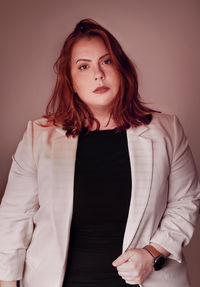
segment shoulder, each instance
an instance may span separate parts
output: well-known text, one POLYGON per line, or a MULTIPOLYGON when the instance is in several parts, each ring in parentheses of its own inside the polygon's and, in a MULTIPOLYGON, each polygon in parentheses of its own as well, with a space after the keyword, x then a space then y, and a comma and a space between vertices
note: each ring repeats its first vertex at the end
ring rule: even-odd
POLYGON ((178 120, 177 116, 175 114, 171 114, 159 113, 156 112, 152 114, 152 120, 150 124, 150 126, 162 127, 166 127, 167 128, 173 126, 178 120))
POLYGON ((154 132, 155 133, 162 134, 173 138, 179 136, 183 136, 184 134, 183 128, 177 116, 173 114, 157 113, 153 113, 152 120, 148 127, 150 131, 154 132))
POLYGON ((44 118, 38 118, 40 119, 29 120, 27 124, 26 130, 25 130, 23 138, 28 140, 28 141, 32 142, 33 145, 40 142, 49 141, 53 140, 53 139, 61 136, 65 136, 65 131, 60 127, 56 126, 52 123, 48 122, 48 119, 44 118))
POLYGON ((160 113, 154 113, 153 116, 152 120, 147 129, 145 136, 149 137, 154 142, 160 142, 165 143, 166 147, 167 145, 168 150, 170 149, 177 154, 182 153, 188 146, 188 141, 187 137, 186 137, 182 126, 177 116, 173 114, 173 115, 166 114, 160 113))
POLYGON ((44 128, 48 127, 55 128, 55 125, 54 124, 49 122, 47 118, 41 117, 43 118, 33 119, 35 120, 30 120, 29 123, 31 124, 36 128, 44 128))
POLYGON ((49 122, 47 118, 42 117, 42 118, 35 119, 33 120, 29 120, 27 125, 27 129, 31 129, 35 131, 39 131, 37 132, 41 133, 47 132, 61 128, 59 127, 54 125, 53 123, 49 122))

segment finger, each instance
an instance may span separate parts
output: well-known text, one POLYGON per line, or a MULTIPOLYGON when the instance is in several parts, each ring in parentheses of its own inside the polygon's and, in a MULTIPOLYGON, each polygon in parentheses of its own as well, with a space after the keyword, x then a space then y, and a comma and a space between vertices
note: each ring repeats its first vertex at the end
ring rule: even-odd
POLYGON ((138 282, 134 279, 136 278, 128 277, 122 277, 121 275, 121 279, 122 279, 127 282, 128 281, 138 282))
POLYGON ((119 276, 121 276, 123 278, 127 278, 128 280, 129 276, 132 280, 133 278, 132 274, 129 273, 131 272, 118 272, 119 276))
POLYGON ((131 281, 135 281, 136 282, 138 278, 139 277, 132 275, 134 274, 127 273, 129 274, 126 274, 122 273, 124 274, 119 274, 119 275, 123 280, 128 281, 126 280, 131 281))
POLYGON ((130 262, 126 262, 117 267, 118 272, 132 272, 133 270, 133 266, 131 265, 134 265, 130 262))
POLYGON ((130 272, 129 274, 123 274, 119 276, 124 279, 126 281, 127 280, 132 281, 130 280, 135 280, 135 277, 131 275, 130 276, 130 272))
POLYGON ((142 282, 140 282, 133 280, 125 280, 126 283, 132 285, 140 284, 142 282))
POLYGON ((136 272, 118 272, 119 276, 120 276, 124 279, 129 280, 127 279, 134 280, 139 280, 137 279, 141 278, 140 274, 139 274, 136 272))
POLYGON ((112 262, 112 265, 116 267, 122 264, 127 261, 128 261, 129 257, 130 258, 132 254, 129 250, 119 256, 117 259, 112 262))
POLYGON ((129 284, 138 284, 139 280, 139 278, 135 277, 131 274, 130 273, 128 274, 125 275, 125 274, 121 276, 120 274, 120 276, 127 284, 129 281, 129 284))

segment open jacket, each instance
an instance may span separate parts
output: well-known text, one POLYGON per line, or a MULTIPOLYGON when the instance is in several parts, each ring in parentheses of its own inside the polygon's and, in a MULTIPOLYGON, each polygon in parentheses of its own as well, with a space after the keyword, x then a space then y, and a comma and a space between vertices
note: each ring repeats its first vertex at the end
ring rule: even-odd
MULTIPOLYGON (((65 131, 55 126, 43 127, 39 124, 46 123, 46 118, 33 121, 29 121, 26 131, 14 155, 6 189, 0 208, 0 281, 21 280, 22 287, 62 287, 67 261, 67 255, 73 207, 73 190, 75 161, 78 137, 65 137, 65 131)), ((180 124, 175 116, 154 113, 152 122, 148 126, 143 125, 136 128, 129 128, 127 132, 128 146, 131 166, 132 186, 132 193, 128 217, 123 241, 122 252, 132 248, 141 248, 152 242, 158 243, 170 252, 166 266, 159 271, 155 271, 140 285, 144 287, 166 287, 170 286, 179 287, 186 287, 190 286, 182 253, 182 249, 189 241, 193 233, 199 211, 200 188, 196 171, 187 140, 180 124)))

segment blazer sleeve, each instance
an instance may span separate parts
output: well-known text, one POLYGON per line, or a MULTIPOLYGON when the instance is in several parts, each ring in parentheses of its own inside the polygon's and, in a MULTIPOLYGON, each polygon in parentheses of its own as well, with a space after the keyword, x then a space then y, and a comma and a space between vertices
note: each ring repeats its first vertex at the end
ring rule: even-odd
POLYGON ((197 220, 199 212, 200 192, 200 186, 197 173, 192 155, 189 147, 187 138, 185 137, 183 129, 175 115, 173 118, 173 123, 171 127, 171 140, 172 152, 170 173, 169 177, 168 200, 167 207, 160 223, 159 227, 151 239, 151 241, 159 244, 172 254, 168 258, 174 259, 181 263, 182 259, 182 248, 188 244, 192 236, 197 220))
POLYGON ((0 280, 8 281, 15 280, 20 280, 22 277, 26 251, 30 242, 34 228, 33 217, 39 206, 38 201, 37 178, 37 171, 33 153, 33 144, 34 138, 32 121, 29 121, 27 128, 22 139, 18 145, 17 149, 12 159, 12 163, 5 192, 0 207, 0 280))

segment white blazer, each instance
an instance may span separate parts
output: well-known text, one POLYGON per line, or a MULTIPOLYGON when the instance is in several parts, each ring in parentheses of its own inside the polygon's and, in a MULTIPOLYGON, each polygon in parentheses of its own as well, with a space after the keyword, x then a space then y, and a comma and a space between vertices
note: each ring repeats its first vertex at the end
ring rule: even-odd
MULTIPOLYGON (((75 162, 78 137, 72 138, 67 138, 63 130, 54 126, 48 127, 41 127, 38 123, 45 123, 45 118, 34 121, 29 121, 25 134, 14 155, 6 189, 0 208, 0 279, 5 281, 21 279, 23 287, 62 287, 66 265, 73 206, 73 190, 75 162)), ((140 248, 152 241, 161 245, 171 253, 166 265, 162 270, 153 272, 146 281, 140 285, 144 287, 184 287, 189 285, 185 263, 182 253, 182 247, 188 243, 192 236, 198 215, 200 194, 200 188, 195 167, 188 144, 182 128, 176 117, 155 113, 150 125, 127 129, 127 135, 132 177, 132 193, 129 212, 123 241, 122 252, 131 248, 140 248)))

